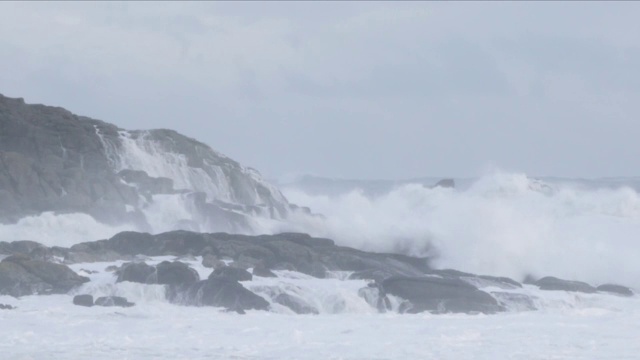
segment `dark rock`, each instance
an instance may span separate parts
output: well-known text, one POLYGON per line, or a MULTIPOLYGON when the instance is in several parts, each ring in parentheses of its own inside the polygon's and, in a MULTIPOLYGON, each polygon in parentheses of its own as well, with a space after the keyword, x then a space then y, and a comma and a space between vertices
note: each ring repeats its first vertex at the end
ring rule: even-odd
POLYGON ((11 310, 16 308, 12 306, 7 304, 0 304, 0 310, 11 310))
POLYGON ((183 256, 202 254, 204 266, 219 268, 223 263, 221 259, 233 260, 232 267, 249 268, 263 265, 270 269, 297 271, 320 278, 326 277, 326 271, 373 271, 385 274, 404 276, 419 276, 430 270, 427 259, 394 254, 371 253, 334 245, 330 240, 313 238, 307 235, 292 233, 256 236, 234 235, 223 233, 203 234, 186 231, 174 231, 157 235, 129 232, 120 233, 110 239, 74 245, 69 249, 67 258, 72 259, 77 254, 85 254, 81 257, 93 257, 92 262, 106 254, 119 254, 124 258, 137 255, 152 256, 170 255, 183 256))
POLYGON ((629 288, 624 286, 613 284, 604 284, 597 287, 596 290, 602 292, 607 292, 625 296, 633 296, 634 292, 629 288))
POLYGON ((253 276, 247 271, 243 269, 231 267, 224 267, 215 269, 209 277, 209 279, 214 278, 219 278, 226 279, 234 281, 251 281, 253 276))
POLYGON ((22 296, 36 294, 59 294, 66 293, 73 288, 89 281, 88 278, 80 276, 66 266, 39 260, 35 260, 23 255, 13 255, 3 259, 0 263, 0 294, 5 294, 15 296, 22 296))
POLYGON ((112 307, 131 307, 135 305, 135 303, 129 302, 126 298, 117 296, 108 296, 104 297, 100 297, 96 299, 94 304, 95 306, 112 307))
POLYGON ((202 264, 204 267, 216 269, 217 268, 226 266, 225 262, 219 260, 216 256, 211 254, 208 254, 203 256, 202 264))
MULTIPOLYGON (((68 249, 58 248, 57 252, 65 254, 65 262, 128 260, 145 257, 170 255, 191 257, 202 256, 205 265, 219 267, 223 263, 221 259, 231 260, 234 267, 253 268, 264 265, 267 269, 296 271, 320 278, 325 278, 327 271, 347 271, 356 272, 352 277, 370 278, 380 281, 389 276, 420 276, 431 270, 426 259, 394 254, 372 253, 345 247, 335 246, 331 240, 314 238, 304 234, 290 233, 271 235, 250 236, 221 233, 206 234, 180 230, 154 235, 146 233, 122 232, 109 239, 77 244, 68 249)), ((143 283, 155 283, 158 279, 149 279, 155 269, 143 264, 135 266, 126 265, 118 273, 120 281, 133 281, 143 283)), ((40 247, 30 243, 31 251, 40 247)), ((459 277, 460 275, 451 273, 445 276, 459 277)), ((46 252, 54 248, 41 247, 46 252)))
POLYGON ((545 277, 538 280, 533 284, 537 286, 542 290, 549 290, 566 291, 575 292, 594 293, 596 292, 596 288, 584 282, 565 280, 553 277, 545 277))
POLYGON ((270 269, 263 265, 257 265, 253 268, 253 272, 252 270, 254 276, 265 277, 277 277, 277 275, 273 273, 270 269))
POLYGON ((157 283, 162 284, 176 286, 187 286, 197 282, 200 278, 197 272, 186 264, 178 261, 170 262, 164 261, 156 266, 157 276, 157 283))
POLYGON ((118 276, 116 282, 121 282, 126 281, 147 284, 152 284, 157 283, 157 276, 155 268, 145 263, 127 263, 122 266, 118 271, 118 276))
POLYGON ((171 262, 164 261, 154 267, 144 263, 128 263, 123 265, 118 271, 118 277, 116 282, 128 281, 133 282, 147 284, 161 284, 175 286, 186 286, 194 283, 200 280, 198 273, 186 264, 178 261, 171 262))
POLYGON ((397 296, 410 302, 412 307, 408 311, 414 313, 426 311, 441 313, 451 312, 474 313, 493 313, 504 310, 492 296, 459 279, 446 279, 434 277, 392 277, 383 281, 380 286, 383 293, 397 296))
POLYGON ((209 277, 209 279, 198 282, 190 286, 180 299, 180 303, 187 305, 204 306, 212 306, 223 307, 234 311, 255 309, 256 310, 267 310, 270 304, 264 299, 245 288, 238 282, 225 278, 213 277, 209 277))
POLYGON ((300 298, 286 293, 282 293, 277 295, 273 300, 277 303, 287 307, 293 311, 297 314, 319 314, 318 310, 310 305, 300 298))
POLYGON ((243 315, 247 313, 242 309, 238 308, 234 309, 226 309, 222 312, 229 313, 235 313, 243 315))
POLYGON ((73 304, 76 305, 88 307, 92 307, 94 304, 94 300, 92 295, 85 294, 83 295, 76 295, 73 299, 73 304))
POLYGON ((141 233, 128 231, 126 232, 122 232, 117 234, 108 240, 107 244, 109 249, 113 250, 121 254, 132 255, 136 255, 143 254, 152 256, 157 254, 150 253, 149 249, 151 249, 157 246, 157 242, 156 237, 147 233, 141 233))

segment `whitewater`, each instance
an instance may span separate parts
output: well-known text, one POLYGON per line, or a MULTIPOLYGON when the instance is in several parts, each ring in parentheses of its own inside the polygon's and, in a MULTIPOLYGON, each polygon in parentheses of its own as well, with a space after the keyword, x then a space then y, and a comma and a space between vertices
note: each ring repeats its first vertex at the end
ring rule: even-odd
POLYGON ((538 277, 550 275, 594 283, 619 282, 640 288, 640 263, 636 260, 640 251, 640 197, 635 187, 638 183, 636 178, 610 180, 601 182, 559 179, 549 180, 534 179, 518 173, 495 172, 470 182, 465 188, 429 188, 419 184, 405 184, 381 195, 369 196, 359 189, 336 195, 310 195, 294 187, 283 190, 291 201, 309 206, 325 216, 321 218, 301 218, 299 228, 316 236, 330 237, 343 244, 370 251, 403 253, 418 256, 430 256, 435 267, 456 269, 469 272, 512 277, 520 281, 527 275, 538 277))
MULTIPOLYGON (((541 180, 517 173, 495 172, 472 181, 462 188, 427 187, 421 184, 404 184, 379 195, 368 195, 361 189, 331 195, 311 194, 293 185, 282 187, 282 191, 291 203, 311 208, 313 215, 295 211, 287 219, 251 218, 252 228, 249 235, 295 231, 335 240, 338 244, 368 251, 397 253, 430 257, 434 268, 450 268, 474 273, 510 277, 520 281, 527 275, 538 277, 550 275, 597 284, 612 282, 640 288, 640 263, 636 260, 640 251, 640 198, 637 187, 640 182, 634 178, 596 181, 555 179, 541 180)), ((123 230, 145 231, 130 224, 110 225, 99 223, 87 214, 56 214, 47 212, 40 215, 26 217, 13 224, 0 224, 0 241, 33 240, 49 246, 69 246, 81 242, 108 238, 123 230)), ((197 217, 184 194, 166 195, 154 195, 151 202, 142 208, 152 228, 150 232, 157 233, 178 229, 215 232, 215 228, 204 226, 195 229, 184 224, 197 217)))
MULTIPOLYGON (((611 295, 542 291, 531 285, 513 291, 532 296, 540 310, 528 311, 516 309, 493 315, 379 313, 354 291, 366 284, 364 280, 346 280, 346 274, 335 273, 332 279, 318 279, 291 271, 276 271, 278 278, 257 278, 243 285, 270 300, 260 289, 269 286, 293 287, 319 305, 319 315, 295 315, 285 307, 274 304, 272 312, 249 311, 244 316, 209 307, 186 307, 169 304, 164 298, 164 286, 127 283, 115 283, 115 277, 105 269, 115 263, 81 263, 70 266, 76 272, 90 277, 91 281, 72 293, 88 293, 95 296, 110 295, 124 296, 137 304, 130 308, 86 308, 72 305, 70 295, 28 296, 18 299, 0 295, 0 301, 18 307, 10 311, 0 311, 0 349, 4 359, 253 359, 505 359, 636 359, 640 348, 640 302, 637 297, 628 298, 611 295)), ((149 264, 156 264, 163 260, 179 260, 187 263, 205 277, 211 271, 201 266, 201 258, 178 258, 165 256, 143 259, 149 264)))

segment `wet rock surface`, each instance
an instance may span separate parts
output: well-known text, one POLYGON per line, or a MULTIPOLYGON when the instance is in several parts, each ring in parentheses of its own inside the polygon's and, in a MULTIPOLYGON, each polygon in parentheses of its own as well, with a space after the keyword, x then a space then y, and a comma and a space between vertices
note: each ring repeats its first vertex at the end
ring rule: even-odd
POLYGON ((200 306, 209 306, 222 307, 226 309, 234 311, 257 310, 267 310, 270 304, 263 298, 250 291, 244 287, 239 282, 227 278, 215 277, 210 277, 206 280, 200 281, 190 286, 183 292, 179 292, 173 295, 172 301, 183 305, 200 306))
POLYGON ((86 294, 81 294, 83 295, 78 295, 74 296, 73 300, 73 304, 76 305, 81 306, 90 307, 94 306, 94 299, 92 295, 86 294))
POLYGON ((126 298, 118 296, 106 296, 102 297, 98 297, 95 301, 94 306, 112 307, 131 307, 135 305, 135 303, 129 302, 126 298))
POLYGON ((242 281, 251 281, 253 277, 251 273, 243 269, 226 266, 227 267, 223 267, 215 269, 209 277, 209 278, 213 278, 228 279, 228 280, 241 282, 242 281))
POLYGON ((183 286, 192 284, 200 280, 198 273, 183 262, 177 261, 164 261, 155 266, 152 266, 142 262, 125 263, 117 272, 118 276, 116 282, 121 282, 126 281, 147 284, 159 284, 177 286, 183 286))
POLYGON ((76 287, 90 280, 79 275, 64 265, 40 260, 36 260, 24 255, 13 255, 3 259, 0 263, 0 294, 4 294, 14 296, 21 296, 37 294, 61 294, 66 293, 76 287))
POLYGON ((220 267, 220 259, 232 259, 234 263, 246 263, 250 266, 262 265, 272 270, 281 269, 293 270, 321 278, 325 276, 326 271, 382 271, 386 274, 412 276, 421 275, 430 270, 427 259, 393 254, 371 253, 344 247, 336 246, 332 240, 312 237, 306 234, 290 233, 271 235, 250 236, 221 233, 199 233, 179 230, 155 235, 133 232, 121 232, 110 239, 78 244, 68 249, 59 250, 65 259, 72 259, 74 253, 81 253, 93 258, 98 258, 103 254, 108 254, 110 260, 113 253, 125 259, 138 255, 152 256, 173 255, 200 255, 207 259, 206 265, 220 267))
POLYGON ((406 308, 406 312, 414 313, 426 311, 438 313, 493 313, 505 310, 491 295, 459 279, 427 276, 425 277, 392 277, 384 280, 378 286, 382 294, 388 294, 397 296, 408 301, 411 305, 406 308))

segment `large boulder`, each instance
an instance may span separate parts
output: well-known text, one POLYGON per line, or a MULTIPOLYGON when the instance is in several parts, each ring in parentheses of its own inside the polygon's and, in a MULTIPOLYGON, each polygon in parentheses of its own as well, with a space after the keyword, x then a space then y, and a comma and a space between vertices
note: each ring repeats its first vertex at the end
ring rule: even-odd
POLYGON ((127 263, 122 266, 118 271, 118 276, 116 282, 121 282, 126 281, 139 283, 148 284, 156 283, 156 270, 154 267, 142 262, 139 263, 127 263))
POLYGON ((407 312, 415 313, 427 311, 438 313, 494 313, 504 310, 492 296, 459 279, 432 277, 392 277, 384 280, 380 285, 383 294, 394 295, 406 300, 411 304, 407 312))
POLYGON ((202 306, 210 306, 223 307, 230 310, 237 311, 252 310, 267 310, 270 304, 263 298, 257 295, 245 288, 238 282, 226 278, 214 277, 210 277, 206 280, 197 282, 189 287, 186 292, 176 298, 179 302, 185 305, 202 306))
POLYGON ((117 282, 127 281, 146 284, 160 284, 174 286, 188 286, 200 280, 198 273, 186 264, 179 261, 164 261, 154 267, 143 262, 137 263, 130 263, 124 264, 118 272, 117 282))
POLYGON ((195 283, 200 280, 200 278, 197 272, 186 264, 179 261, 168 262, 170 261, 164 261, 156 266, 157 282, 159 284, 174 286, 187 286, 195 283))
POLYGON ((276 277, 278 276, 265 266, 266 265, 258 264, 260 265, 256 265, 253 269, 252 272, 254 276, 263 277, 276 277))
POLYGON ((39 260, 35 260, 23 255, 13 255, 3 259, 0 263, 0 294, 5 294, 15 296, 22 296, 36 294, 59 294, 66 293, 75 287, 89 281, 88 278, 80 276, 66 266, 45 261, 39 260))
POLYGON ((81 295, 76 295, 73 299, 73 304, 75 305, 88 307, 92 307, 94 304, 94 300, 92 295, 87 294, 83 294, 81 295))
POLYGON ((290 309, 297 314, 319 314, 318 310, 314 307, 310 305, 302 299, 296 296, 290 294, 284 293, 279 293, 273 300, 277 303, 282 305, 290 309))
POLYGON ((135 303, 129 302, 126 298, 117 296, 107 296, 103 297, 96 298, 94 305, 96 306, 111 307, 131 307, 135 305, 135 303))
POLYGON ((584 282, 576 281, 565 280, 550 276, 539 279, 533 283, 537 286, 542 290, 570 291, 571 292, 596 293, 596 288, 584 282))

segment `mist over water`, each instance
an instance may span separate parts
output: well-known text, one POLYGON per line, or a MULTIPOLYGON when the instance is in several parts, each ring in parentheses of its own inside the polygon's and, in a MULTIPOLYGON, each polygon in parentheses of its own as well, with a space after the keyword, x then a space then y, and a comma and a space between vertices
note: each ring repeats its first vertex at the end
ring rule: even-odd
POLYGON ((285 195, 294 203, 311 207, 314 211, 323 214, 324 218, 298 219, 303 229, 315 235, 332 238, 341 244, 372 251, 397 252, 434 258, 433 265, 440 268, 450 268, 477 273, 514 277, 520 281, 527 273, 539 277, 550 275, 595 283, 616 282, 640 288, 640 263, 636 261, 640 249, 640 198, 637 192, 629 187, 612 188, 581 184, 557 182, 550 184, 528 178, 523 174, 502 173, 498 172, 478 179, 466 189, 430 188, 417 184, 403 185, 381 196, 365 196, 361 189, 334 196, 309 195, 299 189, 285 188, 285 195))
POLYGON ((55 214, 52 212, 46 212, 36 216, 32 216, 24 217, 14 224, 0 224, 0 241, 32 240, 48 246, 60 246, 67 247, 82 242, 108 238, 121 231, 130 230, 135 230, 134 226, 121 225, 123 226, 110 226, 99 222, 89 215, 81 213, 59 214, 55 214))

